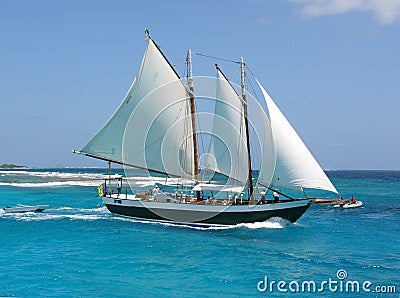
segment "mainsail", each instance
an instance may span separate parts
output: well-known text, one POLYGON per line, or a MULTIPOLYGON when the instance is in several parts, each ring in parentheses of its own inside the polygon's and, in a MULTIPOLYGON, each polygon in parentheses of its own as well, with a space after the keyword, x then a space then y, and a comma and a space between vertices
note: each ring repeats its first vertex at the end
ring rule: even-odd
POLYGON ((338 193, 338 192, 317 162, 301 139, 261 84, 256 80, 262 92, 268 108, 270 120, 276 148, 276 160, 275 171, 271 183, 273 187, 285 187, 293 189, 302 190, 306 188, 324 190, 338 193))
POLYGON ((224 175, 233 179, 234 181, 246 184, 248 177, 247 147, 246 144, 246 133, 244 127, 243 106, 242 101, 220 70, 217 67, 217 82, 215 110, 212 133, 208 157, 205 166, 208 169, 224 175))
MULTIPOLYGON (((248 156, 246 140, 246 134, 244 114, 244 108, 242 99, 237 93, 231 84, 225 77, 219 68, 217 68, 217 86, 215 110, 211 142, 206 161, 206 168, 222 174, 232 179, 226 184, 231 185, 238 185, 239 181, 242 186, 246 186, 248 179, 248 156)), ((254 166, 259 169, 257 182, 261 186, 269 186, 272 179, 275 165, 275 149, 271 126, 264 110, 257 100, 248 94, 246 103, 248 107, 248 123, 251 128, 254 141, 260 149, 260 163, 254 166)))
POLYGON ((194 172, 192 130, 190 122, 190 114, 187 88, 181 81, 176 73, 152 39, 150 38, 142 63, 134 81, 116 112, 112 116, 104 126, 81 151, 81 153, 115 162, 180 177, 192 177, 194 172))

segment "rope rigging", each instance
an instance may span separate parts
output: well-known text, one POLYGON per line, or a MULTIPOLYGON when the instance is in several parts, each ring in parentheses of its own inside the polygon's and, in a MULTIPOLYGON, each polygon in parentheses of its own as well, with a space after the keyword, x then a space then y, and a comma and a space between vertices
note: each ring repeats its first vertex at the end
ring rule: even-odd
POLYGON ((203 53, 194 52, 195 55, 202 56, 208 58, 215 59, 219 60, 233 63, 240 64, 240 62, 238 61, 236 61, 228 59, 218 57, 202 54, 203 53))

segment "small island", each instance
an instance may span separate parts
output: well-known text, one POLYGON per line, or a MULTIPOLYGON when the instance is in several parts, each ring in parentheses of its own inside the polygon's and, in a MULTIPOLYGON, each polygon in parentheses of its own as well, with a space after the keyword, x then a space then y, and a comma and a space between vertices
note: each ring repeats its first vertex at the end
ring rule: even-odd
POLYGON ((0 165, 0 169, 7 169, 22 168, 26 168, 28 167, 19 165, 11 164, 7 164, 5 163, 0 165))

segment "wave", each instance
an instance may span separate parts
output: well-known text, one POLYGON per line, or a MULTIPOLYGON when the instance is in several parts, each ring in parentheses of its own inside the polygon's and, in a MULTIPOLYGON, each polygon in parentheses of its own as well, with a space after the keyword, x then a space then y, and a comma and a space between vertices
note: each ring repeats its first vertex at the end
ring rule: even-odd
MULTIPOLYGON (((101 179, 108 178, 109 176, 108 174, 85 173, 71 173, 52 171, 0 171, 1 174, 5 176, 19 176, 24 175, 28 176, 49 178, 72 179, 79 179, 83 178, 90 179, 101 179)), ((114 174, 110 177, 113 178, 118 178, 122 176, 118 174, 114 174)))
POLYGON ((12 218, 17 220, 28 221, 35 221, 58 220, 64 219, 77 220, 91 221, 98 220, 103 220, 111 218, 111 213, 108 212, 106 206, 95 208, 82 208, 62 207, 51 209, 51 208, 41 213, 30 212, 22 213, 5 213, 2 209, 0 212, 0 217, 7 218, 12 218))
MULTIPOLYGON (((104 174, 82 173, 70 173, 51 171, 46 171, 42 172, 36 171, 1 171, 1 179, 0 186, 7 186, 31 188, 40 187, 38 188, 48 187, 52 188, 56 187, 77 186, 97 186, 103 182, 105 178, 110 177, 104 174)), ((122 177, 119 175, 111 175, 112 178, 117 178, 122 177)))
POLYGON ((20 182, 22 183, 14 182, 0 182, 0 186, 11 186, 15 187, 34 188, 53 187, 57 187, 78 186, 98 186, 101 181, 102 180, 94 181, 80 181, 72 180, 70 181, 63 181, 41 182, 20 182))
POLYGON ((160 225, 168 227, 187 228, 197 230, 222 230, 231 229, 235 227, 236 226, 211 226, 193 225, 189 223, 179 223, 171 222, 159 221, 147 220, 143 219, 143 220, 139 219, 124 217, 118 217, 114 216, 113 219, 117 220, 126 221, 143 224, 160 225))
POLYGON ((107 217, 103 215, 91 214, 50 214, 44 213, 40 214, 30 213, 27 213, 23 214, 18 214, 14 215, 14 218, 19 220, 26 221, 39 221, 68 219, 73 220, 81 220, 88 221, 103 220, 107 218, 107 217))
POLYGON ((259 229, 281 229, 291 224, 290 221, 277 217, 275 217, 263 222, 247 223, 240 224, 229 226, 209 226, 193 225, 189 223, 179 223, 149 220, 117 216, 113 216, 112 219, 117 220, 126 221, 143 224, 160 225, 170 227, 175 227, 188 228, 190 229, 207 231, 214 230, 224 230, 240 228, 259 229))
POLYGON ((95 208, 76 208, 65 206, 60 207, 46 209, 46 211, 42 213, 35 213, 31 212, 25 213, 6 213, 2 210, 0 210, 0 217, 14 218, 18 220, 29 221, 54 220, 66 219, 75 220, 93 221, 96 220, 110 220, 121 221, 144 224, 159 225, 170 227, 176 227, 187 228, 197 230, 205 230, 209 231, 216 230, 222 230, 242 228, 255 229, 281 229, 291 224, 290 222, 281 218, 275 217, 263 222, 245 223, 229 226, 209 226, 195 225, 188 223, 178 223, 161 221, 157 221, 120 216, 111 214, 106 207, 102 206, 95 208))
POLYGON ((76 208, 66 206, 60 207, 51 210, 57 211, 55 212, 62 211, 71 211, 88 213, 99 212, 104 213, 108 213, 108 210, 106 206, 103 206, 95 208, 76 208))
POLYGON ((29 174, 30 172, 22 170, 11 170, 13 171, 7 170, 0 170, 1 173, 4 174, 29 174))
MULTIPOLYGON (((39 171, 17 170, 6 170, 4 171, 0 171, 0 186, 29 187, 50 187, 73 186, 97 186, 105 181, 103 180, 110 177, 113 178, 120 178, 123 176, 119 174, 107 175, 109 174, 91 173, 69 173, 58 171, 39 171)), ((157 184, 168 186, 173 186, 183 184, 188 186, 193 184, 192 180, 187 180, 179 178, 169 178, 145 176, 131 176, 128 172, 127 177, 124 178, 129 185, 134 188, 139 187, 137 188, 151 187, 157 184)))
POLYGON ((280 229, 284 228, 289 225, 290 225, 290 221, 278 217, 274 217, 272 218, 267 220, 263 222, 247 223, 239 224, 235 226, 238 227, 245 227, 251 229, 280 229))

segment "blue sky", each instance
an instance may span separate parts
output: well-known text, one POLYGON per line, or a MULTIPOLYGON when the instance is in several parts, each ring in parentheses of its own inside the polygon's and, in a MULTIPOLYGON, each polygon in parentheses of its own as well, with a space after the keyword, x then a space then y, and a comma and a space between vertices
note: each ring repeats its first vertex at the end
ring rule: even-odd
MULTIPOLYGON (((242 56, 285 114, 324 169, 400 169, 400 137, 400 97, 399 89, 400 67, 400 1, 358 0, 304 0, 180 1, 21 1, 1 0, 0 5, 0 135, 1 139, 0 162, 21 164, 34 167, 73 166, 106 166, 105 163, 70 153, 70 149, 81 149, 100 128, 118 106, 136 73, 146 46, 143 29, 148 28, 167 56, 182 75, 182 65, 188 47, 196 51, 235 60, 242 56)), ((194 58, 195 75, 213 75, 213 62, 194 58)))

